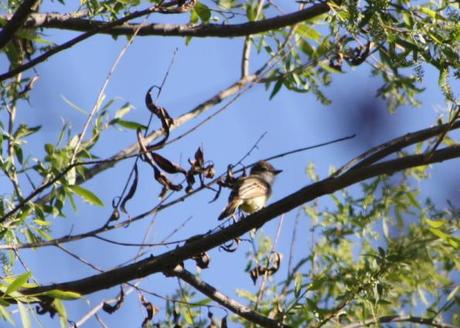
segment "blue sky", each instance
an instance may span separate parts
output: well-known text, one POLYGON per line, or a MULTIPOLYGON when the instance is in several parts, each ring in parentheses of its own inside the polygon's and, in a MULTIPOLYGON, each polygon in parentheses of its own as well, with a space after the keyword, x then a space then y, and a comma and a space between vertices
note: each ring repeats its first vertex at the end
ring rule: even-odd
MULTIPOLYGON (((437 86, 437 77, 431 69, 426 70, 424 86, 428 89, 419 97, 423 102, 421 109, 401 108, 394 114, 387 113, 384 102, 370 103, 368 120, 383 111, 385 120, 357 128, 349 123, 350 118, 360 120, 359 107, 375 94, 380 82, 370 76, 369 66, 363 65, 354 69, 347 68, 347 74, 334 76, 332 85, 324 90, 333 102, 331 106, 323 106, 310 94, 294 94, 283 89, 271 102, 262 84, 254 87, 221 114, 187 137, 160 151, 167 158, 184 165, 199 146, 203 147, 206 159, 213 160, 218 172, 223 172, 228 164, 236 161, 246 153, 263 133, 268 132, 246 163, 297 148, 315 144, 356 133, 355 139, 314 150, 300 153, 274 161, 272 165, 284 170, 276 182, 272 200, 280 199, 310 182, 304 171, 308 163, 313 162, 322 178, 327 175, 331 166, 338 167, 368 148, 405 133, 431 126, 446 108, 437 86)), ((106 93, 106 99, 120 99, 117 104, 129 102, 136 108, 125 118, 143 123, 147 122, 149 114, 144 105, 144 94, 150 86, 161 82, 175 48, 177 55, 159 102, 173 117, 183 114, 238 79, 243 39, 193 39, 188 47, 182 38, 144 37, 136 39, 116 69, 106 93)), ((30 98, 30 103, 21 103, 17 119, 43 126, 40 136, 31 141, 27 147, 35 157, 43 153, 43 143, 55 143, 64 120, 71 122, 74 132, 80 131, 86 117, 65 103, 64 97, 89 112, 113 62, 126 43, 125 37, 115 41, 107 36, 97 36, 59 54, 37 67, 40 79, 30 98)), ((104 235, 117 241, 140 242, 153 219, 149 242, 158 242, 190 216, 190 222, 174 236, 173 240, 204 232, 216 226, 216 217, 225 205, 228 192, 224 192, 217 202, 208 204, 214 194, 205 191, 158 215, 104 235)), ((133 161, 129 160, 118 164, 113 170, 106 171, 84 185, 98 195, 107 206, 97 209, 78 200, 78 212, 68 211, 68 218, 54 218, 53 236, 82 232, 101 226, 111 213, 111 199, 120 194, 133 161)), ((54 248, 21 252, 38 281, 44 284, 80 278, 96 272, 54 248)), ((244 244, 237 252, 229 254, 215 250, 211 252, 211 269, 201 273, 204 279, 233 297, 235 288, 255 290, 248 275, 243 272, 246 262, 244 254, 250 248, 244 244)), ((106 270, 135 256, 136 248, 120 247, 89 239, 64 246, 106 270)), ((127 207, 133 216, 152 207, 158 202, 159 187, 155 182, 150 168, 144 165, 140 172, 141 179, 137 194, 127 207)), ((434 198, 442 207, 453 192, 443 187, 458 161, 436 165, 428 182, 423 182, 425 195, 434 198)), ((144 311, 132 293, 129 302, 113 315, 101 314, 108 326, 129 326, 142 321, 144 311)), ((100 157, 107 157, 136 141, 135 132, 111 130, 105 135, 95 150, 100 157)), ((146 278, 142 284, 145 288, 166 295, 178 286, 175 280, 159 274, 146 278)), ((277 249, 287 255, 293 225, 298 209, 285 214, 277 249)), ((306 253, 311 242, 309 218, 301 216, 296 254, 306 253)), ((77 320, 91 307, 83 301, 67 303, 71 320, 77 320)), ((47 39, 60 43, 77 34, 48 29, 44 34, 47 39)), ((115 296, 118 288, 88 296, 87 300, 93 305, 106 298, 115 296)), ((279 218, 263 227, 264 232, 273 238, 279 218)), ((173 132, 171 137, 179 135, 204 118, 207 114, 173 132)), ((149 296, 150 300, 162 310, 164 302, 149 296)), ((260 58, 251 59, 252 71, 260 65, 260 58)), ((159 254, 167 249, 153 248, 150 253, 159 254)), ((93 318, 86 327, 98 327, 93 318)), ((3 57, 0 62, 2 72, 6 67, 3 57)), ((286 261, 279 275, 286 274, 286 261)), ((49 326, 47 319, 39 317, 45 326, 49 326)), ((154 121, 151 127, 158 128, 160 123, 154 121)), ((187 267, 194 270, 193 263, 187 263, 187 267)), ((213 113, 220 105, 208 113, 213 113)))

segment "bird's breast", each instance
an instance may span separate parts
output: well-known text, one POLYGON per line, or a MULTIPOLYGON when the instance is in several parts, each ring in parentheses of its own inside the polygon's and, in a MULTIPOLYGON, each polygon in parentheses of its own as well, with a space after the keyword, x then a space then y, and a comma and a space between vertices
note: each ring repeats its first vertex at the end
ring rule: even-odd
POLYGON ((267 196, 263 195, 264 196, 260 196, 245 200, 241 206, 240 204, 240 209, 247 213, 253 213, 261 209, 265 206, 267 200, 267 196))

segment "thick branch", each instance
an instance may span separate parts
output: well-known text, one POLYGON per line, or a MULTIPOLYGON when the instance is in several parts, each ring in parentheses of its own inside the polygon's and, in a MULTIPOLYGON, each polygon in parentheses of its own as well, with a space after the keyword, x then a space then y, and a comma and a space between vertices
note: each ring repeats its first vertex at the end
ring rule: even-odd
POLYGON ((8 21, 0 32, 0 49, 2 49, 14 36, 16 32, 23 24, 34 9, 34 7, 39 4, 39 0, 24 0, 14 14, 8 21))
MULTIPOLYGON (((199 25, 177 24, 144 24, 139 31, 138 35, 143 36, 153 35, 168 36, 214 37, 233 37, 244 36, 261 33, 280 28, 293 25, 306 20, 316 17, 329 11, 329 6, 327 2, 314 5, 308 8, 284 15, 257 21, 248 22, 240 24, 203 24, 199 25)), ((52 13, 45 14, 33 14, 27 22, 28 27, 52 28, 86 32, 96 29, 101 31, 98 33, 108 34, 113 36, 126 35, 132 35, 139 28, 139 24, 129 23, 118 24, 117 26, 107 22, 79 18, 69 17, 64 15, 52 13)))
POLYGON ((23 293, 32 294, 57 289, 77 292, 81 294, 88 294, 118 285, 128 281, 155 273, 169 271, 178 264, 197 254, 208 251, 248 232, 253 229, 261 226, 274 218, 318 197, 335 192, 361 181, 384 174, 392 174, 407 169, 460 157, 460 145, 455 145, 436 151, 429 157, 423 155, 413 155, 386 161, 370 166, 349 171, 338 177, 331 177, 305 187, 267 207, 226 228, 197 240, 185 244, 185 245, 157 256, 153 256, 126 266, 82 279, 23 290, 23 293))
POLYGON ((385 316, 375 319, 366 320, 366 321, 358 323, 354 323, 346 325, 341 328, 356 328, 365 327, 373 324, 380 323, 390 323, 409 322, 436 327, 437 328, 460 328, 459 326, 452 325, 450 324, 440 323, 431 318, 427 318, 410 316, 398 316, 385 316))
POLYGON ((424 141, 439 134, 446 133, 446 131, 450 131, 455 129, 460 128, 460 119, 455 122, 438 125, 430 128, 409 133, 403 136, 391 140, 385 143, 372 148, 356 157, 340 168, 333 174, 334 176, 339 175, 346 171, 367 166, 380 160, 391 154, 393 154, 413 144, 424 141))
POLYGON ((210 298, 239 316, 262 327, 285 327, 282 323, 264 316, 254 311, 233 299, 230 298, 219 291, 214 287, 196 277, 191 273, 180 266, 177 266, 172 273, 175 276, 186 282, 210 298))
MULTIPOLYGON (((153 5, 146 9, 134 12, 110 22, 106 22, 102 25, 97 26, 93 26, 78 36, 62 44, 55 47, 31 60, 26 63, 15 68, 5 73, 0 75, 0 81, 2 81, 12 77, 33 67, 46 60, 57 53, 69 48, 97 34, 103 33, 104 31, 113 27, 122 25, 127 22, 136 18, 143 17, 155 12, 166 13, 173 13, 184 12, 185 8, 178 7, 173 9, 168 9, 166 8, 172 4, 176 4, 177 2, 165 3, 161 5, 153 5)), ((62 15, 70 20, 74 19, 78 19, 78 13, 75 15, 62 15)), ((131 36, 137 33, 140 25, 136 25, 138 26, 132 31, 131 36)), ((187 11, 193 7, 187 6, 187 11)), ((27 28, 30 25, 26 22, 27 28)), ((197 3, 193 0, 192 3, 197 3)))

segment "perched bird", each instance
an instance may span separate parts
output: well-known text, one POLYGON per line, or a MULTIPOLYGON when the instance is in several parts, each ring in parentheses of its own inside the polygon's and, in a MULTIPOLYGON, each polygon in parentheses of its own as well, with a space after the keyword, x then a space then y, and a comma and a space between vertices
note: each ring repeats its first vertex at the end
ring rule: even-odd
POLYGON ((239 178, 235 183, 232 189, 227 206, 219 216, 218 219, 221 220, 232 215, 238 208, 247 213, 253 213, 264 207, 272 192, 272 185, 276 175, 283 171, 275 169, 270 163, 263 161, 259 161, 251 168, 249 176, 239 178))

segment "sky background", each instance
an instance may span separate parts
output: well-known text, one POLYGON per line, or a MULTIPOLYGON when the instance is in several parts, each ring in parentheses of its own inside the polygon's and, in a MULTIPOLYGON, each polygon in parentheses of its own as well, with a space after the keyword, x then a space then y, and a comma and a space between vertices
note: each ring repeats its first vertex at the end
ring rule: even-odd
MULTIPOLYGON (((374 97, 381 82, 370 75, 370 67, 365 64, 353 69, 346 67, 346 74, 335 75, 331 86, 323 90, 333 103, 324 107, 311 94, 296 94, 283 89, 271 102, 263 85, 257 85, 219 115, 188 136, 158 152, 164 156, 185 166, 198 147, 203 147, 206 159, 212 160, 218 173, 224 172, 228 164, 238 161, 254 144, 262 134, 267 133, 244 164, 301 147, 313 145, 356 133, 355 139, 317 149, 299 153, 272 161, 274 167, 285 170, 277 179, 271 201, 275 201, 292 193, 310 182, 305 172, 308 163, 313 162, 320 176, 326 177, 331 167, 338 167, 369 148, 406 133, 432 126, 446 108, 437 85, 437 77, 432 69, 426 68, 424 85, 426 91, 418 97, 423 102, 420 108, 401 107, 395 114, 388 114, 385 103, 374 97)), ((144 96, 149 87, 161 83, 176 48, 177 53, 159 102, 174 117, 183 114, 239 79, 243 39, 194 39, 187 47, 183 38, 161 37, 138 37, 129 48, 111 79, 105 99, 118 99, 112 113, 127 101, 136 107, 124 118, 145 124, 150 116, 144 104, 144 96)), ((30 139, 27 148, 32 156, 43 156, 43 143, 55 143, 64 122, 71 122, 74 133, 80 131, 86 119, 85 115, 68 105, 66 98, 89 113, 115 59, 127 41, 122 37, 115 41, 110 36, 97 36, 55 56, 35 69, 41 77, 28 102, 20 103, 17 120, 42 125, 41 133, 30 139)), ((218 201, 208 204, 214 195, 207 190, 174 207, 122 229, 102 235, 113 240, 136 243, 140 242, 151 225, 148 242, 158 242, 189 218, 188 222, 171 240, 176 240, 207 231, 217 225, 216 218, 227 202, 228 191, 224 191, 218 201)), ((105 207, 97 209, 77 199, 78 211, 67 210, 67 218, 53 218, 53 237, 87 231, 102 226, 110 215, 112 199, 120 194, 134 160, 125 160, 83 185, 104 200, 105 207)), ((35 250, 23 250, 21 255, 40 283, 46 284, 80 278, 97 273, 54 247, 35 250)), ((244 255, 251 247, 243 243, 235 253, 227 253, 216 250, 211 251, 211 269, 202 272, 202 278, 236 299, 235 289, 256 290, 248 274, 243 271, 247 261, 244 255)), ((139 249, 118 246, 91 239, 63 245, 68 249, 103 269, 109 269, 132 258, 139 249)), ((443 208, 448 198, 458 205, 460 185, 457 172, 458 159, 434 167, 428 180, 421 183, 424 196, 431 197, 443 208)), ((141 165, 139 186, 136 195, 127 205, 130 214, 136 215, 157 205, 160 188, 154 180, 150 166, 141 165)), ((126 327, 139 326, 145 314, 134 292, 126 304, 112 316, 102 312, 101 317, 109 327, 126 327)), ((104 134, 94 152, 102 158, 110 156, 136 141, 135 131, 112 129, 104 134)), ((118 287, 90 295, 83 301, 65 303, 71 320, 77 321, 93 306, 102 300, 116 296, 118 287)), ((284 214, 277 249, 287 257, 294 222, 301 208, 284 214)), ((177 280, 157 274, 143 280, 142 287, 165 296, 177 287, 177 280)), ((312 241, 309 218, 301 214, 295 253, 298 258, 307 253, 312 241)), ((44 37, 58 44, 78 34, 54 30, 45 30, 44 37)), ((171 138, 178 136, 209 115, 206 114, 172 132, 171 138)), ((263 232, 274 238, 280 217, 263 227, 263 232)), ((33 326, 58 327, 58 320, 51 321, 41 315, 33 326)), ((77 7, 63 7, 46 3, 42 10, 69 11, 77 7)), ((160 316, 164 315, 164 301, 148 295, 147 299, 160 308, 160 316)), ((251 60, 251 73, 263 62, 255 55, 251 60)), ((277 276, 282 280, 288 269, 284 260, 277 276)), ((150 249, 148 254, 160 254, 167 250, 163 247, 150 249)), ((0 58, 1 71, 7 70, 5 58, 0 58)), ((94 318, 85 327, 99 327, 94 318)), ((185 266, 194 271, 196 266, 190 260, 185 266)), ((161 126, 155 119, 150 127, 155 129, 161 126)), ((326 197, 320 201, 323 206, 330 205, 326 197)), ((221 108, 222 104, 207 113, 211 114, 221 108)), ((225 312, 216 310, 216 316, 221 317, 225 312)), ((187 19, 183 17, 174 17, 179 22, 187 19)), ((164 20, 151 17, 151 21, 164 20)), ((287 11, 293 7, 285 5, 287 11)))

